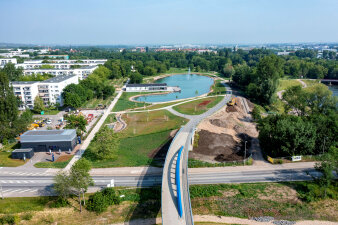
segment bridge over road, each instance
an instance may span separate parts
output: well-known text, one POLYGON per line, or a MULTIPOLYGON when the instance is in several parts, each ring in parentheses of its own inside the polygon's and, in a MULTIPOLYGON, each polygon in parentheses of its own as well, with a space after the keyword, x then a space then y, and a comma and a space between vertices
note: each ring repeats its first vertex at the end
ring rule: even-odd
MULTIPOLYGON (((190 120, 186 125, 182 127, 173 140, 167 154, 163 170, 162 183, 162 221, 163 225, 176 225, 185 224, 192 225, 193 223, 192 213, 190 204, 189 187, 187 175, 187 167, 188 153, 195 127, 205 118, 211 115, 222 108, 230 99, 232 95, 226 95, 222 101, 212 108, 203 114, 194 116, 187 116, 190 120), (176 171, 177 167, 180 170, 176 171)), ((172 109, 169 111, 179 116, 185 116, 172 109)))

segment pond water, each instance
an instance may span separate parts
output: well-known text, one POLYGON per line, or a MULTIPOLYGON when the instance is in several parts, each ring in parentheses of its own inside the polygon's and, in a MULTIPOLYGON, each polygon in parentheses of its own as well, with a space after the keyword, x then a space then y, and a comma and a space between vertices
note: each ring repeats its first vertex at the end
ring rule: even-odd
POLYGON ((179 99, 183 99, 197 96, 208 93, 213 83, 213 79, 209 77, 193 74, 182 74, 180 75, 175 75, 159 79, 154 82, 157 83, 167 83, 168 86, 178 86, 181 88, 181 92, 175 92, 166 94, 156 95, 152 95, 142 96, 135 98, 136 101, 156 103, 154 102, 163 102, 175 100, 179 99))
POLYGON ((333 92, 333 96, 338 96, 338 86, 336 85, 331 85, 333 86, 328 86, 329 89, 333 92))

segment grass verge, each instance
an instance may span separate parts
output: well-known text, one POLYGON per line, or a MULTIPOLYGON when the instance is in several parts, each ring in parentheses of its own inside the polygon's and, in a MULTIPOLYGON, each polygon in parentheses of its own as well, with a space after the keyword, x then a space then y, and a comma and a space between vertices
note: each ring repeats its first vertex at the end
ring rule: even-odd
POLYGON ((4 145, 2 149, 0 149, 0 167, 15 167, 20 166, 25 164, 25 161, 17 159, 12 159, 11 156, 11 152, 17 148, 20 148, 18 143, 11 143, 11 144, 4 145))
POLYGON ((213 107, 221 101, 224 97, 222 96, 219 96, 215 97, 211 97, 200 99, 193 101, 181 104, 173 107, 173 109, 181 113, 189 115, 199 115, 205 112, 209 109, 213 107))
POLYGON ((37 168, 65 168, 69 162, 73 157, 73 155, 62 155, 64 156, 60 156, 56 161, 52 162, 39 162, 33 165, 37 168))
POLYGON ((117 102, 113 109, 113 112, 123 111, 129 109, 145 106, 150 105, 147 103, 133 102, 129 100, 130 97, 142 94, 146 94, 146 92, 141 93, 137 92, 138 93, 130 92, 123 92, 123 93, 117 102))
POLYGON ((298 81, 294 79, 290 79, 284 80, 285 79, 280 79, 279 82, 279 84, 277 88, 277 92, 282 90, 286 90, 289 87, 293 86, 297 86, 297 85, 301 86, 301 83, 298 81))

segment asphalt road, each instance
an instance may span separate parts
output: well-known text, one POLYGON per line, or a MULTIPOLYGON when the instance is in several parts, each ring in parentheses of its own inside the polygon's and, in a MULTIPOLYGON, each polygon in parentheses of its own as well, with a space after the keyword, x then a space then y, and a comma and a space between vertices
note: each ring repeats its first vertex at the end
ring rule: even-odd
MULTIPOLYGON (((319 173, 314 169, 309 169, 304 169, 256 170, 237 172, 233 172, 229 171, 225 172, 188 173, 190 185, 197 184, 207 184, 230 183, 245 183, 268 182, 296 181, 305 180, 311 180, 313 176, 319 176, 319 173)), ((53 184, 53 176, 24 176, 0 175, 0 185, 2 186, 2 190, 5 197, 22 197, 27 196, 50 195, 50 191, 53 184)), ((115 186, 136 187, 141 187, 160 186, 162 182, 162 178, 161 175, 156 175, 142 176, 136 175, 134 176, 93 176, 95 184, 95 188, 93 188, 89 191, 95 191, 110 184, 113 178, 115 186)), ((1 186, 0 188, 0 197, 1 195, 1 186)))

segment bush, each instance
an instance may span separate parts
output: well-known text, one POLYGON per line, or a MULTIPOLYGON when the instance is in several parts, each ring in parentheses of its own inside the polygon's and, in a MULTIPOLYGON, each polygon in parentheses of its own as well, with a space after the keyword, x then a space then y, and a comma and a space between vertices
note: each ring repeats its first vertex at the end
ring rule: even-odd
POLYGON ((22 221, 23 220, 27 220, 28 221, 32 219, 33 215, 33 214, 29 212, 27 213, 26 213, 22 215, 21 216, 22 221))
POLYGON ((52 208, 58 208, 65 207, 69 206, 69 201, 66 199, 59 197, 54 201, 50 204, 51 209, 52 208))
MULTIPOLYGON (((310 202, 317 201, 325 198, 324 193, 325 192, 324 188, 313 182, 309 183, 310 182, 302 182, 298 184, 297 184, 296 188, 300 198, 305 201, 310 202)), ((335 185, 330 185, 326 190, 326 198, 337 200, 338 196, 338 188, 337 184, 333 184, 335 185)))
POLYGON ((261 109, 257 106, 255 105, 252 111, 252 116, 255 121, 257 121, 261 119, 261 109))
POLYGON ((94 195, 90 196, 88 201, 87 208, 88 210, 93 211, 97 213, 101 213, 107 210, 108 206, 118 204, 120 204, 120 199, 119 197, 113 188, 106 188, 99 192, 96 192, 94 195))
POLYGON ((8 139, 4 138, 2 141, 3 145, 7 145, 8 143, 8 139))
POLYGON ((20 217, 17 215, 6 215, 2 217, 0 217, 0 224, 5 224, 14 225, 19 223, 20 221, 20 217))

